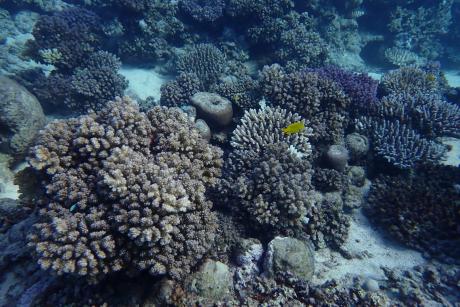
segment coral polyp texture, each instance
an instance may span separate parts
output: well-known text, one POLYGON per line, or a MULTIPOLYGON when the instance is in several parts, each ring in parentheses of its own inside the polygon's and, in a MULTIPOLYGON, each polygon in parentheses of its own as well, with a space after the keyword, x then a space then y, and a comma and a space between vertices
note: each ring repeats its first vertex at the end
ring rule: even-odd
POLYGON ((223 184, 233 199, 235 210, 244 212, 262 229, 273 231, 289 232, 302 227, 303 223, 307 222, 306 217, 315 201, 311 188, 311 168, 308 158, 311 153, 311 146, 308 140, 313 131, 307 127, 295 134, 285 135, 282 129, 292 123, 303 120, 299 116, 280 108, 265 107, 260 110, 252 109, 246 112, 240 123, 235 130, 231 140, 233 150, 227 163, 226 170, 229 174, 223 184))
POLYGON ((140 112, 137 105, 125 97, 112 102, 99 112, 77 118, 52 122, 41 132, 37 145, 33 148, 30 164, 43 179, 42 192, 37 202, 39 220, 35 225, 29 237, 30 245, 34 248, 42 268, 52 270, 59 274, 68 273, 82 275, 95 282, 112 272, 136 269, 149 272, 154 275, 168 275, 176 279, 187 273, 206 253, 212 243, 216 226, 216 216, 210 210, 212 204, 205 196, 206 189, 218 182, 222 162, 220 149, 208 144, 180 110, 155 107, 147 113, 140 112))
POLYGON ((224 71, 225 67, 225 55, 216 47, 212 44, 198 44, 190 47, 185 54, 180 54, 176 62, 178 72, 196 74, 202 85, 209 86, 217 81, 224 71))

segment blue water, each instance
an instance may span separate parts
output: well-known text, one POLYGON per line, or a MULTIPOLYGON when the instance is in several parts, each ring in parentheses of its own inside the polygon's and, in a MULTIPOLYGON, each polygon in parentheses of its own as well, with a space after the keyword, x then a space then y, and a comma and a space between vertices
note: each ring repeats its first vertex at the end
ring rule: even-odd
POLYGON ((349 0, 345 1, 245 0, 48 0, 38 1, 2 0, 0 8, 0 306, 254 306, 457 306, 459 302, 460 224, 460 5, 458 1, 349 0))

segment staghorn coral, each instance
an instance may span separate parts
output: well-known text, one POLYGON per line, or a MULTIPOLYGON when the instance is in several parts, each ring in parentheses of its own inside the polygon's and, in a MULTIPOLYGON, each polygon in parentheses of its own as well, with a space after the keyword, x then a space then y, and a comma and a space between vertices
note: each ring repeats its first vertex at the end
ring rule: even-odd
POLYGON ((370 117, 365 117, 358 120, 358 128, 370 134, 372 147, 376 154, 391 164, 402 169, 408 169, 413 167, 419 163, 434 163, 440 160, 446 152, 446 147, 424 137, 406 125, 397 120, 393 121, 386 120, 376 121, 370 117))
POLYGON ((401 68, 390 72, 382 78, 382 91, 386 94, 376 103, 371 105, 365 112, 366 116, 357 119, 356 126, 359 131, 369 136, 374 152, 398 168, 407 169, 419 163, 432 163, 438 161, 444 155, 445 147, 439 143, 438 137, 447 136, 458 136, 460 124, 460 109, 455 105, 444 100, 445 84, 444 79, 437 65, 427 65, 426 67, 418 68, 414 66, 401 68))
POLYGON ((179 55, 176 63, 178 71, 183 73, 196 74, 196 75, 203 86, 209 86, 217 81, 225 69, 225 56, 218 48, 211 44, 198 44, 190 47, 190 48, 186 53, 179 55))
POLYGON ((396 238, 409 246, 427 252, 432 255, 453 257, 458 261, 460 255, 459 244, 458 221, 460 217, 458 208, 459 202, 459 191, 453 186, 460 181, 460 174, 458 168, 445 166, 432 166, 417 169, 411 177, 399 176, 395 177, 381 176, 374 182, 369 193, 365 210, 366 215, 396 238))
POLYGON ((417 94, 411 95, 404 92, 399 94, 392 94, 385 96, 381 99, 381 103, 376 105, 376 112, 378 116, 390 119, 398 120, 430 138, 445 136, 451 136, 455 137, 460 135, 460 108, 456 105, 443 100, 438 94, 417 94))
POLYGON ((337 84, 329 79, 321 77, 320 74, 313 72, 299 71, 288 73, 277 64, 264 67, 261 73, 261 85, 263 93, 268 100, 276 106, 280 106, 292 112, 296 112, 303 117, 308 120, 314 132, 312 139, 316 142, 339 142, 343 137, 343 131, 347 124, 347 108, 350 102, 349 98, 337 84))
POLYGON ((177 278, 188 272, 209 248, 214 236, 216 217, 210 210, 211 204, 205 197, 206 188, 217 183, 221 165, 221 151, 201 138, 198 132, 182 111, 157 107, 150 110, 147 114, 139 112, 138 107, 126 98, 112 102, 99 112, 73 119, 52 122, 41 134, 30 161, 33 168, 44 178, 42 194, 37 201, 39 222, 33 227, 29 240, 37 255, 39 264, 45 269, 49 268, 59 274, 68 273, 82 275, 94 282, 113 272, 131 269, 146 270, 155 275, 164 274, 177 278))

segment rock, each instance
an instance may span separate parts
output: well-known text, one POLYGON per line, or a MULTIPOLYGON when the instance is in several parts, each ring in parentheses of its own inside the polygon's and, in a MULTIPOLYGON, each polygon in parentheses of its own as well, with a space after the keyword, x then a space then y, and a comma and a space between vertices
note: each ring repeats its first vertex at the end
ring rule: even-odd
POLYGON ((378 282, 375 279, 369 278, 368 279, 367 278, 363 284, 363 289, 364 289, 371 292, 375 292, 380 290, 378 282))
POLYGON ((361 135, 357 133, 353 133, 346 136, 346 148, 348 149, 351 159, 352 160, 354 161, 358 160, 363 157, 368 153, 369 149, 369 142, 367 137, 363 135, 361 135))
POLYGON ((15 81, 0 75, 0 121, 2 124, 0 128, 0 151, 12 154, 17 160, 23 157, 34 140, 38 132, 45 124, 45 117, 41 105, 35 97, 22 86, 15 81))
POLYGON ((187 287, 190 291, 195 293, 199 296, 216 302, 220 301, 224 298, 229 295, 232 283, 232 275, 227 265, 218 261, 207 259, 204 264, 200 267, 199 271, 194 274, 193 275, 187 287))
POLYGON ((344 171, 344 170, 347 165, 349 159, 349 155, 348 151, 344 146, 340 145, 331 145, 328 150, 327 153, 327 158, 330 165, 332 167, 336 170, 341 172, 344 171))
POLYGON ((192 96, 191 101, 192 105, 196 107, 199 115, 209 123, 216 126, 221 127, 225 126, 231 123, 233 115, 233 110, 231 102, 227 99, 217 94, 205 92, 198 92, 192 96))
POLYGON ((360 187, 364 186, 366 178, 366 176, 364 168, 359 166, 352 166, 349 171, 348 173, 350 180, 352 184, 358 187, 360 187))
POLYGON ((314 271, 314 259, 313 250, 309 243, 294 238, 286 237, 276 237, 269 243, 264 262, 264 268, 265 272, 269 277, 273 277, 277 274, 288 271, 293 274, 294 277, 300 278, 305 280, 309 280, 312 278, 314 271))
POLYGON ((204 139, 208 141, 211 139, 212 133, 211 135, 211 130, 205 121, 201 119, 197 119, 195 123, 195 127, 197 128, 204 139))

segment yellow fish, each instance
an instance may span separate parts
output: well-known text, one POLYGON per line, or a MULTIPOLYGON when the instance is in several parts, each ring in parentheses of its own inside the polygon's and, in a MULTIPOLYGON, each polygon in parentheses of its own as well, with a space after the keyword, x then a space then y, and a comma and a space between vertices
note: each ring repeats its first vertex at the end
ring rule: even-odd
POLYGON ((282 132, 285 134, 290 135, 295 133, 299 133, 301 131, 305 128, 305 124, 303 122, 299 121, 297 122, 291 123, 291 124, 284 128, 282 128, 282 132))
POLYGON ((436 78, 433 74, 428 74, 427 77, 426 77, 429 82, 433 82, 437 79, 436 78))

